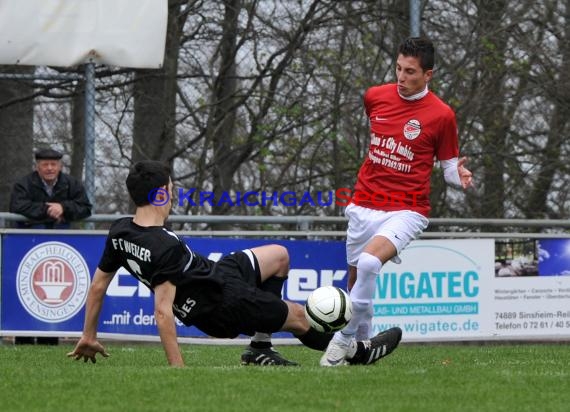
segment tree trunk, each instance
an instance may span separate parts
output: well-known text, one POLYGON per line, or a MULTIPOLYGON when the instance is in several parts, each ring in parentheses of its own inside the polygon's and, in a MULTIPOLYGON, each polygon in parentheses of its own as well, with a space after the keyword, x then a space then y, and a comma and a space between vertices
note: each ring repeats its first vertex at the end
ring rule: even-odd
POLYGON ((549 123, 547 142, 542 153, 539 170, 528 198, 526 213, 526 218, 560 218, 560 216, 549 216, 548 197, 557 172, 565 169, 566 158, 562 162, 560 147, 567 136, 565 132, 570 114, 570 23, 570 1, 566 1, 566 8, 565 19, 567 23, 563 32, 563 38, 559 41, 562 57, 562 61, 558 79, 552 80, 552 86, 547 88, 547 95, 551 97, 551 101, 554 107, 553 113, 549 123))
POLYGON ((505 217, 505 181, 504 183, 506 144, 508 125, 504 120, 505 102, 503 82, 506 74, 504 60, 507 36, 505 30, 501 26, 507 3, 503 0, 485 0, 478 3, 480 20, 479 30, 480 34, 481 59, 480 86, 481 94, 480 117, 483 130, 483 178, 484 192, 482 200, 482 217, 495 218, 505 217), (493 96, 492 101, 489 96, 493 96))
POLYGON ((164 66, 155 70, 137 70, 135 75, 134 94, 134 116, 132 158, 133 162, 147 159, 169 161, 172 154, 175 150, 176 100, 178 60, 180 37, 184 23, 179 18, 181 4, 180 0, 169 0, 169 6, 164 66))
POLYGON ((83 80, 78 81, 75 93, 72 98, 71 118, 72 146, 70 170, 70 174, 78 180, 83 181, 83 173, 85 153, 85 82, 83 80))
MULTIPOLYGON (((12 80, 0 79, 0 144, 3 154, 0 158, 0 211, 9 211, 9 200, 12 187, 16 180, 32 171, 33 159, 33 83, 28 80, 12 80)), ((35 67, 9 66, 4 66, 0 71, 4 73, 25 74, 33 74, 35 67)))
MULTIPOLYGON (((215 199, 219 199, 222 193, 231 189, 232 179, 235 172, 234 157, 232 146, 236 133, 236 107, 234 98, 237 86, 236 73, 236 53, 238 18, 241 7, 241 0, 224 0, 225 10, 222 31, 222 36, 219 46, 219 74, 215 81, 213 93, 212 111, 209 119, 208 140, 212 141, 214 154, 213 181, 213 190, 215 199)), ((223 214, 227 205, 213 207, 213 214, 223 214)))

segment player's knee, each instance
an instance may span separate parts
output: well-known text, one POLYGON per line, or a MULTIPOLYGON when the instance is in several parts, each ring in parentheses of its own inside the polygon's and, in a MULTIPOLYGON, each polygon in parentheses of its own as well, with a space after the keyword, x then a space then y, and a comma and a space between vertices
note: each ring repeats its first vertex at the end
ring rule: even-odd
POLYGON ((276 276, 282 277, 286 277, 288 274, 290 265, 290 261, 288 251, 286 248, 280 245, 272 245, 272 253, 276 262, 278 268, 276 274, 276 276))
POLYGON ((366 252, 360 253, 359 259, 357 264, 357 268, 358 276, 374 275, 374 276, 379 274, 381 269, 382 265, 381 261, 375 256, 366 252))

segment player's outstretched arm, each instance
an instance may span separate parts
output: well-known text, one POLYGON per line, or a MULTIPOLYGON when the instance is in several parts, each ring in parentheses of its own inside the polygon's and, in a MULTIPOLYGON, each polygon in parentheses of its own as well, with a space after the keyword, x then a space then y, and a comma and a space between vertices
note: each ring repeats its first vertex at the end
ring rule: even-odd
POLYGON ((116 272, 109 273, 101 271, 98 267, 94 275, 91 285, 89 289, 86 304, 85 316, 83 334, 73 351, 66 355, 77 360, 84 359, 85 363, 90 359, 94 364, 96 361, 96 354, 98 353, 107 358, 109 355, 101 344, 97 340, 97 329, 98 321, 104 298, 106 291, 115 273, 116 272))
POLYGON ((174 313, 172 307, 176 292, 176 288, 170 281, 166 281, 156 286, 154 290, 155 294, 155 317, 160 337, 169 365, 176 367, 183 367, 184 363, 177 340, 177 336, 174 313))
POLYGON ((440 161, 443 168, 443 172, 446 183, 454 187, 459 188, 466 189, 473 186, 472 173, 463 165, 468 161, 467 157, 458 158, 457 157, 449 159, 440 161))

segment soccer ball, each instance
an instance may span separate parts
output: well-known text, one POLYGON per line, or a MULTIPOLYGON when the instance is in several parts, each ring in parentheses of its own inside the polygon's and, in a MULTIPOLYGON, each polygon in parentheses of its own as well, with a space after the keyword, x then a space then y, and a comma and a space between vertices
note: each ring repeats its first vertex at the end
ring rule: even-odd
POLYGON ((345 327, 352 317, 352 303, 347 293, 338 287, 332 286, 324 286, 314 290, 309 296, 305 305, 305 316, 311 326, 315 329, 321 332, 332 332, 337 331, 345 327))

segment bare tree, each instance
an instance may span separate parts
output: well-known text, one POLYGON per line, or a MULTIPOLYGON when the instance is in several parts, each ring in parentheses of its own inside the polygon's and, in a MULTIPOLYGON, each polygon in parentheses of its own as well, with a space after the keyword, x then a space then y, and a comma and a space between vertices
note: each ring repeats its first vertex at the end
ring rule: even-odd
MULTIPOLYGON (((367 120, 362 108, 362 95, 371 85, 394 81, 394 60, 399 42, 409 34, 408 2, 395 0, 367 1, 225 0, 221 2, 170 0, 165 61, 160 70, 139 70, 97 67, 97 178, 105 199, 97 202, 101 212, 126 211, 126 195, 114 181, 123 180, 132 161, 160 158, 173 164, 175 182, 182 190, 196 189, 191 198, 183 197, 174 212, 200 214, 342 214, 341 207, 305 204, 286 207, 269 203, 252 207, 244 204, 216 203, 225 192, 235 198, 247 190, 274 192, 327 192, 342 187, 351 187, 370 143, 367 120), (212 191, 214 204, 196 205, 198 191, 212 191)), ((470 157, 469 167, 474 171, 476 187, 466 194, 446 186, 437 167, 432 180, 432 215, 467 217, 570 217, 570 173, 566 159, 570 153, 569 126, 570 1, 459 0, 455 1, 431 0, 422 2, 422 32, 436 43, 436 71, 430 87, 457 112, 461 154, 470 157)), ((0 126, 6 127, 14 116, 14 102, 29 99, 17 115, 25 126, 2 136, 9 148, 9 135, 36 130, 35 141, 53 141, 70 150, 72 174, 80 175, 82 168, 82 85, 60 82, 34 88, 21 83, 15 95, 7 85, 0 90, 0 126), (35 106, 35 118, 31 117, 32 100, 35 106)), ((31 137, 26 137, 30 149, 9 149, 31 156, 31 137)), ((31 164, 20 159, 16 165, 31 164)))
MULTIPOLYGON (((566 0, 563 10, 558 10, 559 2, 545 2, 546 13, 549 18, 546 22, 544 29, 552 35, 559 51, 559 62, 547 54, 543 56, 545 77, 541 76, 541 82, 544 86, 545 95, 552 107, 548 122, 545 145, 538 154, 538 167, 525 204, 522 209, 528 218, 562 218, 566 216, 549 206, 553 189, 557 186, 566 187, 557 185, 555 180, 564 180, 569 183, 568 174, 567 157, 563 156, 563 146, 567 140, 570 112, 570 1, 566 0), (552 25, 551 21, 561 15, 566 23, 562 28, 552 25)), ((563 195, 567 201, 567 190, 563 195)))

